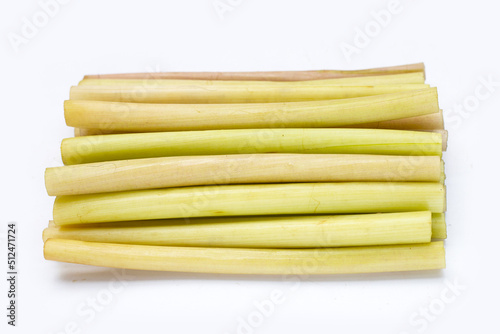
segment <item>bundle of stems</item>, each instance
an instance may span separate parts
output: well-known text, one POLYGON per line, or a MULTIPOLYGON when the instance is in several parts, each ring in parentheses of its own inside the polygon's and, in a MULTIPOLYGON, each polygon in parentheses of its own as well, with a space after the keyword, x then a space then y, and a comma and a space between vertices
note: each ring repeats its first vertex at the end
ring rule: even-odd
POLYGON ((108 129, 111 123, 114 130, 135 132, 150 131, 172 131, 193 130, 291 127, 289 128, 318 127, 335 127, 398 119, 435 113, 439 113, 436 88, 429 88, 420 90, 347 99, 299 102, 230 104, 158 104, 71 100, 65 101, 65 118, 68 126, 98 129, 108 129))
POLYGON ((133 190, 203 185, 267 183, 315 182, 370 181, 429 181, 440 182, 443 171, 440 156, 401 156, 326 154, 239 154, 233 155, 185 156, 113 161, 84 164, 46 169, 45 182, 48 194, 52 196, 89 194, 133 190))
POLYGON ((145 270, 233 274, 342 274, 439 269, 446 267, 443 241, 419 244, 307 249, 267 249, 188 247, 157 246, 102 243, 60 239, 50 239, 45 242, 44 253, 46 259, 58 261, 108 267, 145 270))
POLYGON ((56 196, 52 220, 43 233, 45 259, 74 263, 132 269, 239 274, 328 274, 440 269, 445 266, 443 239, 447 238, 445 218, 446 200, 444 163, 441 158, 447 136, 437 98, 437 90, 426 84, 423 64, 354 71, 338 71, 145 73, 87 76, 72 89, 64 107, 66 123, 75 128, 75 138, 64 139, 60 149, 65 166, 46 169, 45 178, 47 194, 56 196))
POLYGON ((149 80, 168 79, 209 80, 215 80, 222 81, 226 80, 265 81, 290 81, 313 80, 337 78, 362 77, 367 76, 380 76, 411 73, 418 73, 424 75, 425 69, 423 62, 414 64, 359 70, 324 70, 302 71, 280 71, 258 72, 163 72, 141 73, 134 73, 95 75, 86 75, 84 79, 145 79, 149 80))
POLYGON ((432 233, 443 224, 427 211, 414 212, 326 216, 322 215, 308 216, 283 216, 204 218, 196 218, 187 222, 182 219, 96 224, 89 226, 75 226, 49 227, 45 229, 43 235, 44 241, 52 238, 99 242, 169 246, 224 247, 267 248, 309 248, 421 243, 428 242, 443 235, 432 233))
POLYGON ((371 129, 282 129, 267 129, 215 130, 148 133, 119 134, 68 138, 62 141, 61 152, 64 164, 69 165, 85 163, 145 158, 175 156, 274 153, 340 154, 370 154, 424 156, 442 156, 442 135, 437 133, 410 131, 371 129))
POLYGON ((55 199, 53 214, 55 225, 61 225, 156 219, 220 216, 262 215, 305 214, 362 213, 420 211, 430 211, 436 213, 445 212, 445 186, 437 182, 346 182, 344 183, 299 183, 201 186, 144 190, 85 195, 60 196, 55 199))

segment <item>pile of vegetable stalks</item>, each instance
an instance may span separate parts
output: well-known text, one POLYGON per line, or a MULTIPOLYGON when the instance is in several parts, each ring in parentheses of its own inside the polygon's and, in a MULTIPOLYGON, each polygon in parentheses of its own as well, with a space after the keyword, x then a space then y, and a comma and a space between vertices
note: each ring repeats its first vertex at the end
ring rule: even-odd
POLYGON ((332 274, 442 269, 446 266, 443 241, 446 237, 444 167, 441 154, 446 148, 446 135, 436 89, 426 84, 423 63, 402 66, 350 71, 223 72, 185 72, 96 75, 86 76, 77 86, 71 87, 70 98, 64 104, 66 124, 75 129, 75 137, 64 139, 61 146, 63 167, 47 168, 45 175, 47 193, 55 197, 53 219, 43 233, 45 258, 49 260, 118 268, 171 271, 236 274, 332 274))

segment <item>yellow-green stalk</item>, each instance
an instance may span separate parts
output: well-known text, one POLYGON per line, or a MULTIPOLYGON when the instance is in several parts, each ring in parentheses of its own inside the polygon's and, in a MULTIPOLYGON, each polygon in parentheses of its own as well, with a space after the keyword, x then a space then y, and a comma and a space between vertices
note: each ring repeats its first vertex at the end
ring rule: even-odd
POLYGON ((266 215, 301 214, 370 213, 384 212, 429 211, 436 213, 445 212, 445 188, 443 184, 428 182, 346 182, 344 183, 299 183, 205 186, 144 190, 86 195, 64 196, 56 197, 53 214, 55 224, 60 225, 157 219, 220 216, 266 215))
MULTIPOLYGON (((412 117, 395 120, 361 124, 346 126, 350 128, 363 128, 384 129, 407 130, 423 131, 426 130, 432 131, 443 130, 444 126, 442 110, 437 113, 412 117)), ((124 133, 126 132, 115 131, 111 130, 87 129, 75 128, 75 137, 82 136, 124 133)))
POLYGON ((327 70, 293 71, 278 71, 256 72, 159 72, 137 73, 108 74, 92 75, 86 75, 84 79, 124 79, 157 80, 161 79, 202 80, 216 80, 220 81, 225 80, 236 80, 253 81, 257 80, 270 81, 293 81, 312 80, 336 78, 344 78, 374 76, 407 75, 418 75, 424 78, 425 70, 423 63, 359 70, 327 70))
POLYGON ((415 212, 327 216, 319 215, 315 216, 261 217, 206 218, 194 219, 188 222, 181 220, 164 220, 160 222, 140 222, 133 225, 122 223, 109 224, 105 227, 94 224, 89 227, 53 227, 45 229, 43 235, 44 241, 52 238, 99 242, 169 246, 230 247, 259 248, 308 248, 423 243, 431 241, 431 213, 427 211, 415 212))
POLYGON ((101 135, 71 138, 63 139, 61 147, 62 161, 67 165, 95 162, 173 156, 208 155, 268 153, 347 154, 417 155, 415 156, 430 155, 442 156, 442 138, 440 134, 414 131, 387 130, 375 129, 242 129, 240 130, 217 130, 124 134, 101 135))
MULTIPOLYGON (((314 217, 312 216, 277 216, 255 216, 233 217, 204 217, 184 219, 174 219, 118 222, 94 224, 81 224, 75 225, 57 226, 52 219, 50 220, 47 227, 44 231, 43 238, 44 243, 49 238, 73 239, 87 241, 103 241, 106 239, 100 239, 96 236, 96 240, 83 240, 83 235, 87 238, 91 236, 95 228, 96 232, 121 228, 131 229, 145 227, 149 228, 173 225, 199 224, 220 223, 253 222, 268 221, 274 219, 282 220, 287 218, 300 217, 314 217), (78 237, 80 229, 84 234, 78 237)), ((447 239, 445 213, 432 213, 431 221, 432 229, 432 239, 447 239)), ((372 214, 364 214, 368 216, 372 214)), ((382 215, 380 212, 378 215, 382 215)))
POLYGON ((408 85, 349 86, 302 86, 286 87, 239 85, 213 85, 209 86, 195 85, 164 85, 160 86, 120 85, 89 85, 73 86, 70 91, 71 100, 111 101, 118 102, 152 103, 189 104, 242 103, 259 103, 292 102, 323 100, 341 99, 370 96, 426 89, 430 85, 420 84, 412 84, 408 85))
POLYGON ((312 182, 379 181, 440 181, 442 172, 441 159, 437 156, 401 156, 325 154, 242 154, 236 155, 187 156, 112 161, 50 168, 45 171, 45 183, 48 194, 52 196, 89 194, 96 193, 200 185, 229 184, 312 182))
POLYGON ((445 214, 443 213, 433 213, 432 216, 432 238, 435 239, 446 239, 447 237, 447 229, 445 219, 445 214))
POLYGON ((411 117, 407 118, 394 120, 370 123, 360 124, 350 126, 348 127, 355 128, 393 129, 406 130, 427 130, 431 131, 438 130, 443 130, 444 126, 443 111, 439 109, 439 113, 435 113, 427 115, 411 117))
POLYGON ((71 100, 65 101, 65 117, 67 125, 73 127, 136 132, 225 129, 274 128, 312 128, 336 127, 397 119, 439 113, 436 88, 430 88, 421 90, 347 99, 300 102, 227 104, 160 104, 71 100))
POLYGON ((342 274, 439 269, 445 268, 445 253, 442 241, 420 244, 352 247, 312 249, 261 249, 182 247, 112 244, 60 239, 48 239, 44 245, 44 256, 48 260, 107 267, 143 270, 235 274, 342 274))

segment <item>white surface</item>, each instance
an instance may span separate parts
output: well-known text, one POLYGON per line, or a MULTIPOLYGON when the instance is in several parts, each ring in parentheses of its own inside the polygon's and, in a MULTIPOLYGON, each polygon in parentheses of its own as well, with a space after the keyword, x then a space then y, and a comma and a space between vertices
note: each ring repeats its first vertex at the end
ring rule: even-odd
MULTIPOLYGON (((35 0, 3 2, 0 9, 1 57, 0 61, 2 176, 0 268, 6 268, 5 224, 15 220, 19 229, 19 256, 20 266, 18 327, 14 329, 6 325, 5 311, 0 311, 0 332, 15 333, 135 333, 238 333, 239 318, 259 320, 254 303, 269 299, 273 290, 283 293, 283 301, 256 327, 240 329, 241 333, 446 333, 489 332, 496 330, 499 307, 497 240, 500 233, 498 217, 498 162, 500 86, 469 113, 457 114, 453 106, 469 101, 477 89, 484 93, 480 80, 489 76, 500 82, 498 31, 500 27, 497 3, 490 1, 401 1, 402 10, 349 62, 340 50, 341 42, 352 43, 357 27, 363 28, 373 20, 369 12, 388 8, 388 1, 300 1, 224 0, 235 8, 221 20, 213 8, 213 1, 70 1, 16 53, 8 41, 9 32, 20 34, 23 17, 30 18, 40 11, 40 5, 35 0), (449 148, 445 155, 448 192, 448 212, 447 269, 441 272, 430 272, 303 278, 298 286, 279 277, 258 277, 156 273, 128 271, 133 276, 122 290, 109 289, 109 283, 117 280, 110 270, 50 262, 43 260, 41 233, 51 216, 52 199, 46 195, 43 182, 44 167, 61 165, 59 146, 61 139, 73 135, 64 123, 62 105, 71 85, 76 84, 84 74, 144 71, 350 69, 411 63, 425 61, 428 82, 438 87, 441 105, 449 117, 449 148), (414 325, 410 321, 412 314, 430 306, 441 312, 431 322, 418 315, 414 325), (443 304, 439 298, 454 297, 447 289, 446 280, 467 286, 453 301, 443 304), (89 321, 89 300, 97 297, 108 303, 89 321)), ((0 281, 0 309, 5 310, 7 285, 3 277, 0 281)))

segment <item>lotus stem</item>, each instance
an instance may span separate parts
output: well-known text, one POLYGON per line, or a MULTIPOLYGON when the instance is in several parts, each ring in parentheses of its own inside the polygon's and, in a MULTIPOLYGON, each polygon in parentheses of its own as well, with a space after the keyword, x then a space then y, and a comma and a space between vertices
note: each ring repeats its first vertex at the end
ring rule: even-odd
POLYGON ((420 244, 311 249, 260 249, 181 247, 112 244, 60 239, 48 239, 44 245, 44 256, 48 260, 107 267, 144 270, 232 274, 277 274, 281 275, 292 274, 302 275, 323 274, 346 274, 422 270, 441 269, 445 267, 445 253, 442 241, 420 244))
MULTIPOLYGON (((385 129, 406 130, 425 131, 444 130, 443 114, 441 109, 439 113, 435 113, 427 115, 411 117, 402 119, 369 123, 346 126, 350 128, 362 128, 385 129)), ((108 134, 122 134, 127 132, 110 130, 86 129, 75 128, 75 137, 84 136, 108 134)))
POLYGON ((71 100, 65 101, 65 118, 68 126, 83 128, 108 129, 131 132, 201 130, 220 129, 268 128, 336 127, 397 119, 438 113, 437 91, 434 87, 421 90, 347 99, 300 102, 228 104, 156 104, 71 100))
POLYGON ((53 213, 55 225, 61 225, 157 219, 223 216, 307 214, 368 213, 386 212, 429 211, 436 213, 445 212, 445 187, 442 183, 422 182, 346 182, 344 183, 299 183, 205 186, 144 190, 86 195, 64 196, 56 197, 53 213))
POLYGON ((412 131, 369 129, 243 129, 241 130, 216 130, 149 133, 119 134, 68 138, 63 140, 61 147, 62 161, 67 165, 96 162, 174 156, 213 155, 267 153, 345 154, 366 154, 422 156, 429 155, 442 156, 442 134, 412 131))
POLYGON ((110 223, 105 227, 94 224, 89 227, 51 227, 44 230, 44 241, 51 238, 67 239, 98 242, 170 246, 223 247, 268 248, 308 248, 423 243, 431 241, 432 225, 431 213, 427 211, 415 212, 327 216, 251 217, 217 218, 200 218, 191 220, 187 223, 178 219, 130 224, 110 223))
POLYGON ((84 79, 152 79, 156 80, 160 79, 217 80, 238 80, 251 81, 255 80, 274 81, 288 81, 311 80, 352 77, 367 76, 382 76, 387 75, 415 73, 424 75, 425 69, 423 63, 377 68, 362 70, 324 70, 302 71, 281 71, 259 72, 172 72, 132 73, 114 74, 86 75, 84 79))
POLYGON ((45 182, 48 194, 52 196, 73 195, 160 188, 204 185, 266 183, 370 181, 420 181, 439 182, 442 175, 441 159, 437 156, 405 156, 322 154, 243 154, 239 155, 187 156, 128 160, 93 163, 51 168, 46 169, 45 182))

